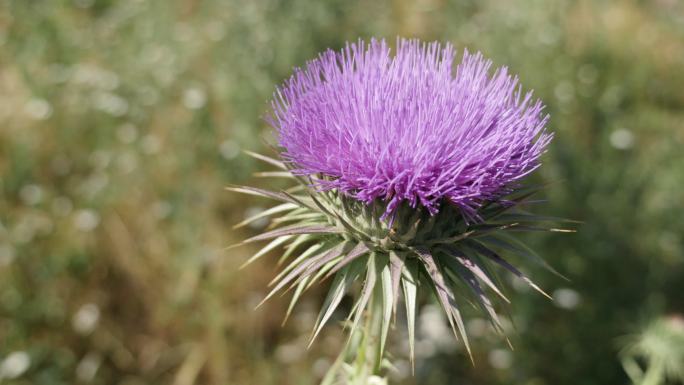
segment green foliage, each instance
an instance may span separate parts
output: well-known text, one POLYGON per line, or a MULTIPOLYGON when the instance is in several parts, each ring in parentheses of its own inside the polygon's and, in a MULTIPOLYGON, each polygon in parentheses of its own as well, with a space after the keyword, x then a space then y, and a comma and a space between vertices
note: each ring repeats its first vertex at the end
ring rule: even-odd
POLYGON ((623 342, 624 346, 621 353, 623 367, 634 384, 648 385, 665 384, 669 380, 684 383, 684 320, 678 316, 670 316, 654 320, 636 335, 626 337, 623 342), (645 370, 639 364, 640 360, 645 361, 645 370))
MULTIPOLYGON (((16 370, 29 360, 24 372, 13 379, 3 371, 3 384, 119 383, 128 384, 316 384, 345 341, 331 327, 323 330, 311 350, 303 351, 324 292, 302 294, 300 306, 283 329, 280 324, 289 304, 276 298, 261 310, 253 311, 273 273, 277 255, 266 254, 247 272, 238 268, 256 249, 222 249, 228 244, 263 231, 248 226, 230 231, 231 226, 256 213, 264 201, 256 197, 239 198, 223 189, 228 184, 243 184, 261 165, 238 153, 240 149, 260 150, 266 132, 262 117, 275 84, 322 49, 359 37, 400 35, 451 41, 457 46, 481 51, 512 70, 548 104, 556 137, 537 179, 547 182, 545 208, 532 211, 584 221, 577 234, 525 236, 525 241, 571 282, 531 266, 526 272, 554 297, 554 303, 513 281, 513 289, 502 293, 516 305, 500 316, 515 348, 511 353, 493 331, 477 322, 466 322, 476 363, 472 368, 461 346, 447 343, 445 324, 420 297, 415 300, 415 377, 410 376, 408 334, 397 327, 388 343, 396 349, 394 383, 447 384, 612 384, 628 382, 614 340, 630 330, 634 319, 684 311, 684 242, 683 135, 684 107, 684 34, 681 2, 671 1, 424 1, 136 0, 4 0, 0 6, 0 361, 16 370)), ((511 261, 521 265, 534 255, 522 254, 511 261)), ((349 298, 343 298, 340 307, 349 311, 349 298)), ((269 180, 267 189, 285 187, 269 180)), ((330 322, 344 321, 335 311, 330 322)))

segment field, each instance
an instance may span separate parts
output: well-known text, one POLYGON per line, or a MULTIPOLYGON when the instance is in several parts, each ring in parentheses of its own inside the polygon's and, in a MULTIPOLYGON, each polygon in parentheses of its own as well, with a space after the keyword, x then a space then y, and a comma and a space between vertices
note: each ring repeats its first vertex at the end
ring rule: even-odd
POLYGON ((255 310, 276 270, 277 252, 240 271, 239 267, 256 247, 225 248, 264 227, 231 228, 271 202, 230 193, 223 188, 230 183, 282 188, 284 182, 252 177, 267 166, 245 155, 243 150, 268 153, 273 134, 264 120, 274 88, 296 68, 327 48, 338 49, 359 38, 402 36, 452 42, 460 50, 479 51, 512 71, 546 103, 555 137, 542 166, 529 183, 547 183, 538 213, 581 220, 576 233, 525 235, 524 240, 570 281, 528 264, 528 270, 554 298, 553 302, 512 281, 508 287, 513 304, 507 311, 513 351, 474 314, 467 326, 473 341, 475 367, 452 337, 432 298, 423 298, 415 376, 410 374, 403 328, 393 331, 394 384, 444 384, 597 385, 630 384, 629 362, 646 369, 665 356, 671 370, 669 383, 684 382, 684 327, 684 29, 684 3, 676 0, 622 1, 470 1, 138 0, 0 0, 0 384, 34 384, 315 385, 343 342, 341 328, 331 325, 312 348, 305 349, 324 290, 308 293, 291 320, 281 327, 288 297, 278 298, 255 310), (633 361, 623 347, 651 330, 662 324, 669 334, 656 349, 633 361))

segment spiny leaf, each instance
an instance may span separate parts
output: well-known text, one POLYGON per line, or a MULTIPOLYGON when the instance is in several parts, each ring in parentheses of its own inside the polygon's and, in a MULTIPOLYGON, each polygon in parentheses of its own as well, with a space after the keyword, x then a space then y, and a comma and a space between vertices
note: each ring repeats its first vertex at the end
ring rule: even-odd
POLYGON ((333 313, 342 299, 346 291, 351 285, 351 284, 356 278, 360 270, 354 265, 350 265, 336 276, 326 298, 322 307, 311 338, 308 346, 310 347, 313 342, 333 313))
POLYGON ((281 265, 286 260, 302 245, 311 240, 314 239, 314 235, 310 234, 302 234, 294 237, 294 241, 289 244, 286 248, 284 254, 277 260, 277 265, 281 265))
POLYGON ((572 223, 579 224, 583 222, 559 217, 537 215, 529 213, 523 212, 517 212, 515 213, 505 213, 500 215, 496 217, 495 221, 498 222, 500 221, 505 222, 544 222, 567 223, 572 223))
POLYGON ((415 265, 409 261, 406 261, 403 271, 404 276, 401 280, 404 294, 404 299, 406 310, 407 322, 409 341, 410 363, 411 361, 412 371, 414 370, 415 352, 415 329, 416 307, 416 302, 417 288, 416 286, 417 270, 415 265))
POLYGON ((388 261, 384 258, 378 258, 376 261, 376 267, 380 272, 381 279, 382 303, 382 310, 383 308, 380 338, 379 356, 382 357, 386 344, 387 337, 389 330, 393 308, 393 300, 394 296, 393 294, 391 273, 388 261))
POLYGON ((367 266, 366 279, 362 287, 359 299, 355 304, 350 313, 348 318, 355 317, 350 326, 349 337, 353 337, 366 307, 374 290, 377 277, 375 266, 375 254, 371 252, 367 266))
POLYGON ((509 203, 498 202, 494 202, 490 205, 482 208, 480 211, 480 216, 488 221, 495 218, 509 210, 519 206, 524 203, 527 198, 542 190, 541 187, 532 186, 528 188, 518 191, 519 194, 514 197, 509 197, 505 200, 509 203))
POLYGON ((577 231, 573 229, 554 228, 548 227, 528 226, 524 225, 519 225, 511 228, 507 231, 518 232, 554 232, 569 233, 573 233, 577 231))
POLYGON ((335 266, 335 264, 342 258, 340 257, 337 258, 332 260, 320 268, 315 274, 307 286, 307 289, 319 282, 324 275, 331 269, 335 266))
POLYGON ((544 291, 524 274, 496 253, 481 243, 473 240, 473 247, 479 251, 482 254, 507 270, 524 281, 531 287, 543 295, 552 300, 552 297, 544 291))
POLYGON ((363 243, 359 242, 336 266, 327 273, 324 279, 326 279, 334 274, 342 268, 348 264, 364 254, 369 251, 368 247, 363 243))
POLYGON ((389 256, 392 286, 393 299, 392 302, 393 318, 396 319, 396 307, 398 299, 401 276, 404 264, 404 259, 398 256, 396 252, 390 250, 389 256))
POLYGON ((489 236, 481 238, 483 242, 505 250, 509 252, 527 259, 536 264, 543 267, 558 276, 568 281, 570 280, 556 270, 535 252, 524 244, 511 236, 504 234, 497 234, 494 236, 489 236))
POLYGON ((277 292, 290 282, 309 266, 309 265, 313 263, 319 258, 320 258, 326 254, 326 252, 323 252, 314 257, 312 257, 300 264, 286 275, 285 277, 280 280, 277 284, 271 291, 261 302, 257 307, 261 306, 261 305, 277 292))
POLYGON ((493 282, 482 268, 473 260, 463 255, 463 252, 453 247, 445 247, 441 249, 448 255, 452 257, 461 265, 467 269, 485 284, 505 301, 511 303, 508 299, 493 282))
POLYGON ((339 228, 322 225, 313 225, 303 226, 298 224, 293 226, 286 227, 263 233, 243 241, 242 244, 249 243, 269 239, 286 235, 313 234, 338 234, 342 232, 339 228))
POLYGON ((227 186, 226 190, 245 194, 250 195, 259 196, 281 201, 289 203, 295 203, 295 201, 288 197, 285 193, 281 193, 247 186, 227 186))
POLYGON ((442 273, 437 265, 433 255, 427 249, 419 248, 415 249, 417 255, 423 264, 434 285, 432 285, 436 292, 439 300, 447 315, 448 320, 456 337, 460 334, 462 338, 467 351, 474 365, 474 363, 463 320, 452 292, 446 284, 442 273))
POLYGON ((305 200, 309 199, 309 197, 297 196, 287 191, 283 191, 283 194, 289 199, 304 207, 305 207, 314 212, 318 211, 315 206, 305 200))
POLYGON ((239 267, 241 269, 257 260, 259 258, 275 248, 281 245, 287 241, 293 236, 287 235, 285 236, 277 237, 261 249, 245 262, 239 267))
MULTIPOLYGON (((309 196, 313 203, 324 213, 330 217, 336 217, 337 215, 336 213, 321 202, 313 193, 309 192, 309 196)), ((325 197, 327 195, 323 194, 321 196, 325 197)))
POLYGON ((280 161, 270 157, 257 153, 251 151, 245 150, 244 152, 248 155, 256 159, 263 161, 276 167, 281 169, 286 170, 287 168, 284 163, 280 161))
POLYGON ((297 287, 292 297, 281 326, 284 326, 301 295, 305 289, 309 279, 308 277, 303 280, 297 284, 297 287))
POLYGON ((291 179, 295 177, 289 172, 287 171, 269 171, 267 172, 257 172, 253 174, 255 177, 264 178, 286 178, 291 179))
POLYGON ((313 272, 319 269, 323 265, 328 263, 334 259, 339 257, 349 250, 353 250, 352 243, 348 242, 342 242, 331 249, 315 262, 308 267, 305 272, 302 273, 302 276, 308 276, 313 272))
POLYGON ((414 238, 416 236, 419 226, 421 222, 421 218, 417 218, 419 219, 414 220, 409 228, 406 233, 402 234, 398 234, 394 235, 394 239, 395 238, 402 242, 407 242, 414 238))
POLYGON ((310 246, 296 258, 291 262, 273 279, 269 282, 268 286, 271 286, 277 282, 286 274, 304 261, 320 249, 324 249, 318 254, 312 258, 317 258, 322 254, 327 252, 328 248, 327 246, 320 243, 315 243, 310 246))
MULTIPOLYGON (((361 229, 351 223, 336 211, 326 207, 323 203, 319 201, 314 194, 310 194, 311 199, 312 199, 316 206, 330 217, 335 218, 339 221, 342 226, 350 232, 357 235, 358 237, 366 240, 370 239, 370 235, 365 232, 361 229)), ((346 200, 342 200, 342 202, 346 202, 346 200)))
POLYGON ((299 207, 298 205, 291 203, 285 203, 263 211, 253 216, 248 218, 237 224, 233 226, 233 230, 244 226, 256 220, 270 216, 279 213, 290 210, 293 210, 299 207))
POLYGON ((518 225, 516 222, 511 224, 499 225, 480 225, 476 228, 466 231, 450 237, 434 239, 426 243, 430 245, 441 244, 453 244, 461 241, 470 237, 474 237, 481 236, 490 232, 502 230, 511 227, 518 225))
POLYGON ((465 282, 475 296, 477 302, 481 309, 485 311, 488 315, 492 324, 497 331, 502 334, 503 330, 498 315, 489 299, 483 291, 475 275, 472 271, 464 267, 462 263, 456 265, 455 261, 446 259, 452 268, 451 271, 458 275, 461 281, 465 282))
POLYGON ((282 225, 283 223, 297 221, 312 221, 316 219, 321 219, 320 223, 326 218, 319 213, 315 213, 307 212, 302 214, 292 215, 287 215, 282 217, 276 218, 271 221, 274 225, 282 225))

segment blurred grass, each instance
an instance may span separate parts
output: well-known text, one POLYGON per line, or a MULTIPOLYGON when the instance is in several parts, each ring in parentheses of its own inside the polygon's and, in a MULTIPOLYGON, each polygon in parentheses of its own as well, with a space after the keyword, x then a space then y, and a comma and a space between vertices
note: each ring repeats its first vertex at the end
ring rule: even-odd
POLYGON ((358 38, 408 36, 447 41, 482 52, 500 65, 506 64, 547 103, 557 137, 537 178, 551 182, 542 212, 585 221, 576 235, 529 236, 527 240, 572 282, 534 270, 544 287, 555 291, 555 303, 525 292, 513 283, 511 317, 517 329, 512 353, 474 322, 476 367, 472 367, 457 346, 440 345, 439 323, 427 307, 423 314, 422 348, 415 379, 407 375, 400 325, 396 328, 397 383, 444 384, 603 384, 628 383, 619 362, 615 340, 643 318, 662 313, 684 313, 684 189, 684 5, 677 0, 629 1, 363 1, 71 0, 2 0, 0 4, 0 356, 0 382, 22 384, 313 384, 340 344, 340 331, 334 327, 309 351, 302 350, 319 297, 314 292, 286 328, 279 327, 285 304, 277 300, 253 312, 274 270, 272 259, 238 272, 250 250, 222 250, 254 229, 232 231, 230 226, 269 202, 230 195, 222 189, 228 183, 270 183, 248 179, 261 166, 239 152, 243 149, 262 151, 270 132, 262 120, 275 85, 318 52, 358 38))

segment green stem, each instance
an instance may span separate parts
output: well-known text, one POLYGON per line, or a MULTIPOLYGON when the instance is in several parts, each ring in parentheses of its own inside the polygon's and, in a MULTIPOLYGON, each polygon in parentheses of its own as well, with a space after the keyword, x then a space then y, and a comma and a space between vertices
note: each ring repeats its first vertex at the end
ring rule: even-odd
POLYGON ((642 380, 641 385, 658 385, 662 383, 664 378, 664 364, 661 359, 653 359, 649 364, 649 366, 642 380))

